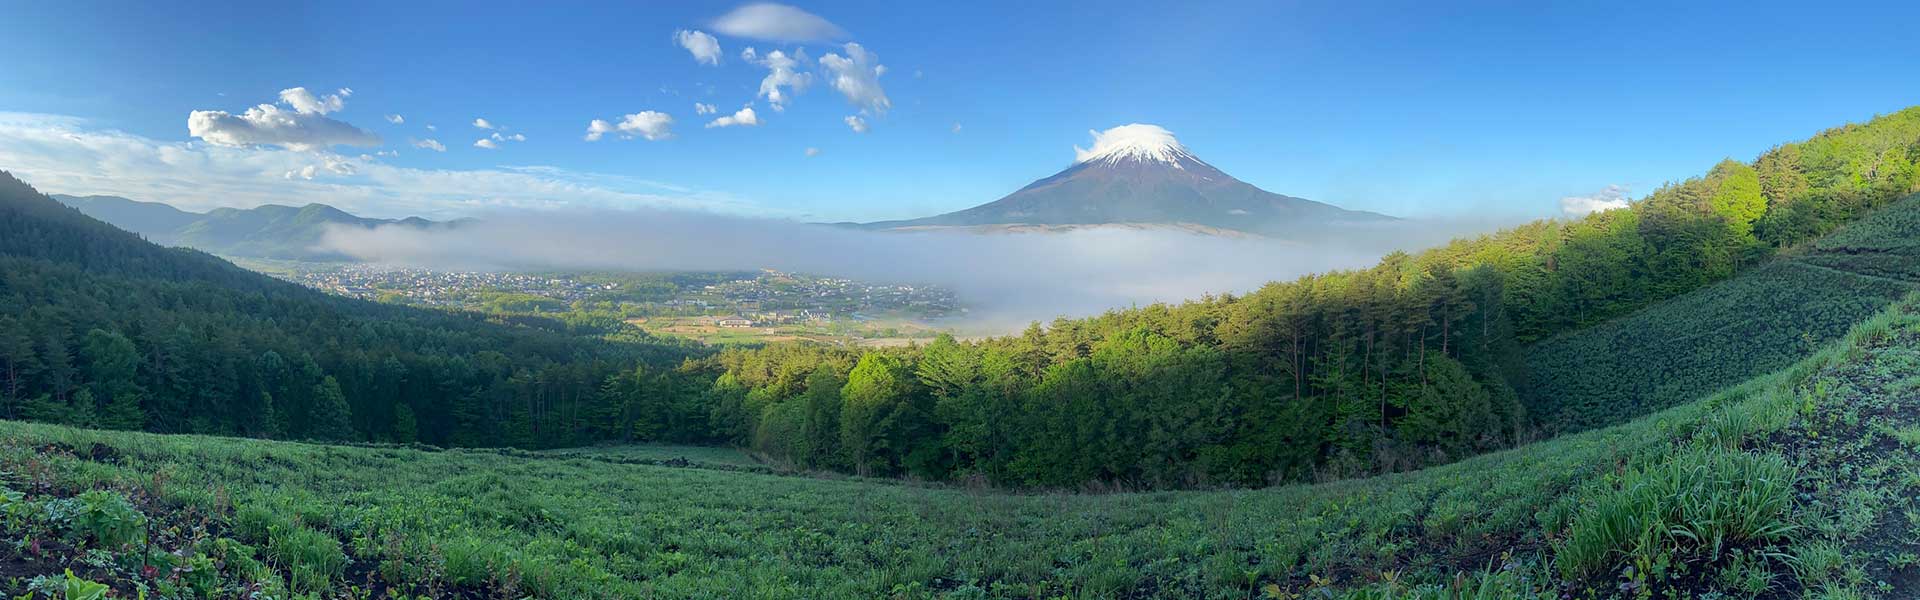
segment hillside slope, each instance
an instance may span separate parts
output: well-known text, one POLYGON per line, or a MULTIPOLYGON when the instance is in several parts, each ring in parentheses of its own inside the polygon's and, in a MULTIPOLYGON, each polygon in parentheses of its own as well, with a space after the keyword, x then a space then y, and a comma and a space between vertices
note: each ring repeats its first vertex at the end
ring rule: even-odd
POLYGON ((1726 386, 1792 364, 1846 332, 1854 324, 1878 312, 1920 283, 1920 194, 1884 207, 1816 242, 1724 281, 1608 322, 1537 343, 1525 351, 1525 379, 1518 386, 1537 422, 1550 432, 1576 431, 1620 422, 1699 397, 1726 386))
POLYGON ((166 204, 138 201, 112 196, 86 196, 52 195, 54 199, 78 209, 84 214, 140 235, 161 245, 190 247, 214 254, 260 258, 308 260, 347 260, 347 256, 316 248, 329 227, 372 228, 382 226, 425 228, 458 226, 462 221, 441 223, 415 217, 403 219, 375 219, 356 216, 331 206, 316 203, 298 207, 268 204, 249 209, 221 208, 205 213, 183 211, 166 204))
MULTIPOLYGON (((616 375, 634 377, 638 365, 671 365, 705 352, 696 346, 649 336, 622 323, 574 322, 417 309, 336 297, 242 269, 201 251, 158 246, 60 204, 0 171, 0 417, 123 429, 360 441, 422 441, 444 445, 566 446, 600 439, 631 440, 636 421, 685 417, 675 406, 622 410, 625 396, 603 392, 602 385, 616 375)), ((641 381, 658 385, 664 372, 641 381)))
POLYGON ((1910 298, 1855 329, 1843 342, 1790 368, 1643 419, 1412 473, 1254 491, 1023 495, 632 463, 619 453, 532 454, 344 447, 204 437, 116 433, 0 421, 0 470, 27 476, 6 480, 15 504, 46 507, 95 488, 85 503, 109 511, 138 510, 158 523, 150 575, 131 554, 142 537, 65 522, 6 520, 7 538, 39 540, 37 550, 0 555, 0 573, 55 574, 66 568, 124 591, 166 576, 173 564, 204 565, 196 582, 218 598, 247 589, 345 595, 348 585, 444 597, 654 598, 818 598, 1454 598, 1651 597, 1906 598, 1920 592, 1919 541, 1905 534, 1916 484, 1908 467, 1920 457, 1920 302, 1910 298), (83 561, 75 548, 104 548, 122 557, 105 565, 83 561), (204 529, 169 529, 163 525, 205 521, 204 529))

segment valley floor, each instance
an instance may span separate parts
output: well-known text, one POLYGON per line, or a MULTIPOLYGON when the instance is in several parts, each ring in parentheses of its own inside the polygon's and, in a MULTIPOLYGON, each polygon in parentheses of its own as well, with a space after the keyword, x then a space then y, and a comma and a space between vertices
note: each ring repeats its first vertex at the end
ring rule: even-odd
POLYGON ((109 585, 119 597, 148 597, 855 598, 1532 598, 1537 597, 1908 598, 1920 591, 1920 304, 1910 298, 1855 329, 1845 341, 1798 365, 1646 418, 1420 472, 1263 490, 1090 494, 1015 494, 884 481, 785 476, 723 451, 697 455, 660 447, 557 452, 433 451, 95 431, 0 421, 0 475, 8 492, 0 503, 0 584, 12 595, 48 589, 67 572, 109 585))

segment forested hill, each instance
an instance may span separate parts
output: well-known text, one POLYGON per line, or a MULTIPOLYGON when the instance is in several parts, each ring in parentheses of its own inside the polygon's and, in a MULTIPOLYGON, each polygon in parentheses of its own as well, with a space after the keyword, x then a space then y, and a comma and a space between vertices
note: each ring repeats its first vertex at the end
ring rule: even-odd
MULTIPOLYGON (((1675 402, 1673 397, 1645 398, 1631 386, 1591 385, 1593 378, 1647 377, 1642 373, 1587 371, 1561 385, 1522 385, 1562 379, 1528 369, 1571 368, 1644 350, 1605 342, 1578 348, 1577 359, 1555 363, 1525 360, 1541 341, 1577 332, 1736 276, 1915 191, 1920 155, 1920 107, 1776 147, 1750 162, 1726 160, 1699 177, 1664 186, 1628 207, 1569 221, 1544 221, 1414 254, 1395 253, 1369 269, 1304 277, 1243 296, 1119 311, 1084 320, 1060 320, 1009 338, 860 353, 789 346, 722 354, 714 401, 734 440, 806 466, 940 478, 982 476, 994 481, 1059 487, 1106 480, 1149 486, 1286 481, 1416 468, 1540 436, 1539 408, 1574 429, 1626 419, 1675 402), (1560 392, 1590 396, 1542 398, 1560 392)), ((1823 318, 1807 340, 1756 335, 1754 344, 1788 340, 1779 348, 1721 348, 1731 355, 1750 351, 1766 360, 1727 364, 1744 373, 1805 349, 1846 324, 1823 318)), ((1894 284, 1833 287, 1848 316, 1882 305, 1899 290, 1894 284)), ((1781 315, 1748 313, 1760 325, 1795 326, 1781 315)), ((1690 332, 1683 322, 1664 321, 1662 331, 1690 332)), ((1654 378, 1691 377, 1697 373, 1661 371, 1654 378)), ((1728 310, 1773 311, 1772 303, 1728 310)), ((1722 363, 1710 360, 1687 363, 1711 370, 1722 363)))
POLYGON ((110 428, 338 440, 421 441, 438 444, 550 446, 632 437, 632 427, 600 387, 611 377, 631 377, 644 365, 663 373, 701 351, 697 347, 649 337, 621 323, 522 318, 506 319, 393 306, 334 297, 244 270, 199 251, 159 247, 60 204, 0 172, 0 416, 110 428))

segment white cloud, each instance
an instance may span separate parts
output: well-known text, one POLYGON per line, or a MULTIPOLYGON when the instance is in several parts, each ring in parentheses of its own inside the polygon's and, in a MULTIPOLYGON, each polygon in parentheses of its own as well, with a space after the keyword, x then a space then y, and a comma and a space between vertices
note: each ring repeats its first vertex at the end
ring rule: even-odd
POLYGON ((650 207, 765 215, 771 210, 728 194, 624 176, 589 173, 544 167, 508 167, 456 170, 406 168, 364 158, 266 148, 236 148, 202 143, 163 141, 118 131, 75 117, 0 112, 0 166, 48 193, 99 194, 170 203, 187 210, 321 202, 366 216, 393 217, 413 215, 450 218, 507 208, 551 209, 593 207, 612 209, 650 207), (310 166, 313 179, 304 178, 310 166))
POLYGON ((758 97, 767 100, 776 112, 784 110, 784 104, 811 84, 812 77, 810 73, 797 71, 804 54, 789 55, 777 49, 764 54, 764 58, 754 61, 768 69, 769 73, 760 83, 758 97))
POLYGON ((1585 196, 1577 196, 1565 197, 1560 200, 1560 205, 1563 212, 1571 216, 1583 216, 1592 213, 1630 207, 1630 188, 1624 185, 1612 184, 1598 192, 1585 196))
POLYGON ((844 30, 823 18, 795 7, 771 3, 754 3, 741 6, 713 21, 711 25, 713 29, 726 35, 780 42, 819 42, 845 38, 848 34, 844 30))
POLYGON ((336 93, 321 97, 317 96, 302 86, 283 90, 279 94, 280 100, 302 114, 326 114, 344 109, 344 99, 352 94, 352 90, 348 88, 340 88, 336 93))
POLYGON ((476 118, 472 123, 473 127, 484 129, 496 129, 495 125, 484 118, 476 118))
POLYGON ((437 127, 433 124, 429 124, 425 126, 427 130, 432 131, 437 131, 437 127))
POLYGON ((444 144, 434 139, 428 139, 416 140, 411 144, 417 148, 427 149, 439 152, 445 152, 446 148, 444 144))
POLYGON ((753 47, 749 46, 743 49, 740 56, 743 61, 752 62, 756 62, 759 58, 757 50, 753 47))
POLYGON ((487 149, 496 149, 509 142, 524 142, 527 138, 522 134, 518 134, 506 135, 496 131, 485 138, 481 138, 474 143, 475 147, 487 149))
POLYGON ((695 104, 696 115, 702 115, 713 114, 717 112, 717 108, 714 104, 696 103, 695 104))
POLYGON ((817 156, 821 154, 821 149, 814 147, 807 147, 804 152, 805 156, 810 158, 817 156))
POLYGON ((844 121, 855 133, 866 133, 869 129, 869 124, 863 119, 855 114, 845 117, 844 121))
POLYGON ((951 132, 957 134, 962 132, 962 124, 958 122, 954 122, 951 128, 951 132))
POLYGON ((714 36, 698 30, 680 30, 675 33, 676 42, 693 56, 698 64, 718 65, 722 51, 718 41, 714 36))
POLYGON ((351 90, 345 88, 324 97, 318 97, 304 88, 297 87, 280 91, 281 101, 294 109, 289 111, 272 104, 259 104, 238 115, 216 110, 189 112, 188 134, 215 145, 236 147, 275 146, 298 151, 313 151, 335 146, 378 146, 381 141, 379 136, 325 115, 344 108, 344 98, 351 95, 351 90))
POLYGON ((404 124, 405 120, 403 116, 398 114, 391 114, 386 116, 387 121, 393 124, 404 124))
POLYGON ((706 124, 707 128, 739 126, 757 126, 761 123, 752 107, 747 106, 730 115, 720 117, 706 124))
POLYGON ((584 139, 589 142, 598 140, 608 133, 618 134, 622 139, 631 139, 638 137, 651 141, 657 141, 674 137, 670 129, 674 119, 666 113, 655 111, 645 111, 625 115, 617 125, 604 120, 595 119, 590 122, 584 139))
POLYGON ((878 56, 856 43, 848 43, 844 45, 846 56, 829 53, 820 58, 819 63, 828 70, 832 78, 831 85, 857 107, 872 114, 884 114, 891 106, 891 102, 877 79, 886 72, 886 66, 879 64, 878 56))

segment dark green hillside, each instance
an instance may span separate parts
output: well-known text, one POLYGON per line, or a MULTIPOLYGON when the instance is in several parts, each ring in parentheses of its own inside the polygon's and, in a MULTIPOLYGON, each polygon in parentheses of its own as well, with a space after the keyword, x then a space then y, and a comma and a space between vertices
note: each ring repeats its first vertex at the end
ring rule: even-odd
POLYGON ((1736 277, 1613 321, 1534 345, 1526 351, 1526 378, 1522 390, 1539 424, 1553 431, 1574 431, 1612 424, 1694 399, 1742 380, 1792 364, 1920 284, 1920 195, 1887 207, 1805 248, 1736 277))
POLYGON ((1844 342, 1791 368, 1641 419, 1412 473, 1261 490, 1094 494, 1009 494, 868 480, 815 479, 744 472, 731 465, 644 460, 675 455, 662 447, 539 453, 346 447, 194 436, 159 436, 0 421, 0 538, 25 541, 0 546, 0 591, 21 594, 33 576, 72 570, 129 598, 143 584, 163 598, 289 597, 362 598, 400 592, 431 597, 580 598, 1218 598, 1413 600, 1592 598, 1829 598, 1896 600, 1920 595, 1920 540, 1912 536, 1920 486, 1920 306, 1909 300, 1858 327, 1844 342))
POLYGON ((61 205, 0 173, 0 417, 122 429, 338 440, 544 447, 657 435, 673 439, 706 440, 705 410, 658 399, 679 380, 671 368, 699 349, 647 336, 623 324, 529 318, 504 319, 384 305, 334 297, 244 270, 197 250, 162 248, 61 205), (608 381, 626 382, 616 391, 606 391, 608 381))

